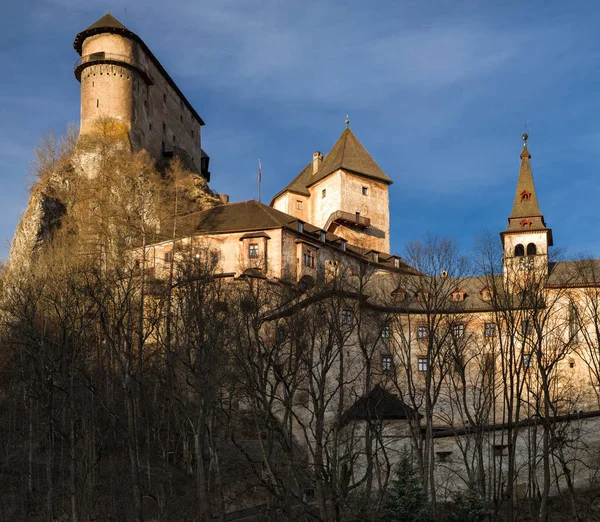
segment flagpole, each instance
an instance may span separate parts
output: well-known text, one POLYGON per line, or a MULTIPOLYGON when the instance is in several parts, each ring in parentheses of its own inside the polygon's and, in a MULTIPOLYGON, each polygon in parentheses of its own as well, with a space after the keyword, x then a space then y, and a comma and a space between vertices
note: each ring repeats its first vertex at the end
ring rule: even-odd
POLYGON ((262 174, 261 169, 261 162, 259 158, 258 163, 258 202, 262 201, 261 200, 260 195, 260 190, 262 174))

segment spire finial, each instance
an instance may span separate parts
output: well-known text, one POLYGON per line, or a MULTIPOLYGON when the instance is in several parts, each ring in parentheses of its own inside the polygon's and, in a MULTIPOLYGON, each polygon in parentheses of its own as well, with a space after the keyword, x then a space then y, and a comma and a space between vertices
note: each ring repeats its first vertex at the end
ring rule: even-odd
POLYGON ((107 8, 107 14, 110 14, 110 5, 108 5, 107 8))
POLYGON ((346 128, 347 129, 349 128, 349 124, 350 122, 348 113, 346 113, 346 118, 345 122, 346 128))
POLYGON ((528 134, 526 133, 525 132, 522 136, 523 142, 524 142, 524 146, 526 146, 528 138, 528 134))

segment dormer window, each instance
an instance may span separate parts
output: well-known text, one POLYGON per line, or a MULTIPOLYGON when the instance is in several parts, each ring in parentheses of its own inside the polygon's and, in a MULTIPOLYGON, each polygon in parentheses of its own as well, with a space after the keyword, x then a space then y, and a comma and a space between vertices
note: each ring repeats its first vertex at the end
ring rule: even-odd
POLYGON ((532 221, 528 219, 522 219, 520 223, 521 227, 525 228, 526 229, 530 228, 532 224, 532 221))
POLYGON ((321 242, 325 243, 326 241, 326 232, 322 230, 321 230, 319 234, 320 240, 321 242))
POLYGON ((340 246, 342 251, 346 251, 346 242, 345 240, 341 240, 340 246))
POLYGON ((372 262, 376 262, 376 264, 379 260, 379 256, 377 252, 373 252, 371 255, 372 262))
POLYGON ((394 266, 395 268, 399 268, 400 266, 400 260, 398 258, 394 258, 394 266))
POLYGON ((254 259, 258 258, 259 256, 259 249, 258 244, 254 243, 250 243, 248 248, 248 252, 249 258, 254 259))
POLYGON ((492 293, 491 292, 488 288, 485 288, 481 290, 481 299, 484 301, 491 301, 492 297, 492 293))
POLYGON ((531 194, 529 191, 525 190, 520 194, 521 200, 519 201, 523 202, 528 201, 531 199, 531 194))
POLYGON ((303 201, 301 200, 297 200, 296 203, 296 209, 299 210, 303 210, 303 201))
POLYGON ((460 302, 464 301, 466 293, 464 291, 460 290, 458 291, 453 292, 452 297, 453 301, 456 302, 460 302))
POLYGON ((297 226, 298 232, 303 233, 304 231, 303 226, 304 224, 302 222, 298 222, 298 228, 297 226))

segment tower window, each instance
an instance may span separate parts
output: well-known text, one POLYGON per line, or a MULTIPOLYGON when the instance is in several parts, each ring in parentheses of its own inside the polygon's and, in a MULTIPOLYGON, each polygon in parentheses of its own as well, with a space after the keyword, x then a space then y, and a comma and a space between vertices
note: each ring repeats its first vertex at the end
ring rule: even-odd
POLYGON ((259 257, 259 255, 258 244, 249 244, 249 258, 254 259, 259 257))
POLYGON ((298 210, 302 210, 303 208, 303 201, 301 200, 297 200, 296 205, 296 209, 298 210))
POLYGON ((521 198, 521 202, 528 201, 531 199, 531 194, 529 191, 525 190, 520 194, 521 198))
POLYGON ((166 123, 163 122, 162 124, 162 128, 163 132, 166 132, 166 123))
POLYGON ((368 187, 364 186, 362 188, 362 195, 366 196, 367 194, 368 196, 368 187))
POLYGON ((167 102, 167 95, 165 94, 163 94, 163 103, 166 104, 167 102))
POLYGON ((183 115, 180 115, 180 122, 183 123, 183 115))
POLYGON ((518 257, 523 256, 524 256, 525 252, 524 246, 522 244, 518 244, 515 246, 514 255, 518 257))
POLYGON ((532 221, 528 219, 523 219, 522 221, 521 219, 520 225, 524 228, 530 228, 532 224, 532 221))
POLYGON ((326 189, 322 189, 321 194, 322 198, 325 198, 326 196, 326 189))
POLYGON ((99 99, 97 99, 96 102, 96 106, 98 109, 99 105, 99 99))
POLYGON ((149 129, 151 132, 152 128, 152 124, 150 121, 149 125, 149 129))
POLYGON ((533 243, 529 243, 527 246, 527 255, 536 255, 536 245, 533 243))

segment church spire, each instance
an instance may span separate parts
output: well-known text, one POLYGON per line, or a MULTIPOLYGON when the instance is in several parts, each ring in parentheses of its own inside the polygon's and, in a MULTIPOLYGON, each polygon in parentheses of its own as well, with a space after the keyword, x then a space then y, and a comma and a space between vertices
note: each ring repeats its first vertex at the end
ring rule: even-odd
POLYGON ((507 231, 522 231, 526 229, 541 230, 546 229, 546 225, 544 221, 543 215, 539 207, 537 195, 530 163, 531 155, 527 147, 528 134, 523 134, 523 148, 520 154, 521 163, 516 187, 512 210, 510 216, 509 214, 507 231))
POLYGON ((501 236, 505 252, 505 258, 528 256, 547 256, 548 249, 553 243, 551 229, 547 228, 544 218, 539 206, 530 162, 531 156, 527 146, 528 135, 523 133, 523 148, 520 154, 520 166, 515 193, 512 210, 508 218, 508 226, 501 236))

